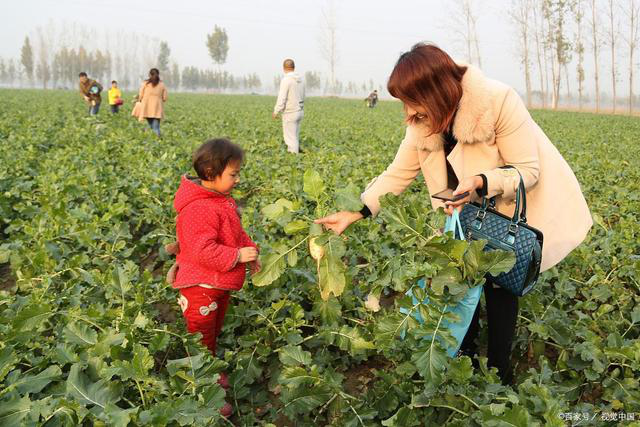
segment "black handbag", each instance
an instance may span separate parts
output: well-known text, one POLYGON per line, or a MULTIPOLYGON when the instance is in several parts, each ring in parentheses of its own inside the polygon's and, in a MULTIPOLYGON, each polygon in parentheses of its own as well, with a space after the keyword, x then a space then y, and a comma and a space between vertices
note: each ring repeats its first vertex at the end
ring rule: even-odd
MULTIPOLYGON (((536 283, 540 272, 543 241, 543 233, 527 224, 526 215, 526 196, 524 184, 522 177, 518 171, 520 178, 519 186, 516 192, 516 204, 514 214, 511 218, 495 210, 495 198, 488 199, 484 197, 481 204, 473 202, 465 205, 460 214, 460 220, 465 237, 467 241, 484 239, 488 241, 485 250, 493 250, 497 249, 514 252, 516 256, 515 266, 509 271, 494 277, 493 282, 517 296, 523 296, 532 290, 536 283)), ((507 166, 503 168, 509 168, 518 169, 512 166, 507 166)))

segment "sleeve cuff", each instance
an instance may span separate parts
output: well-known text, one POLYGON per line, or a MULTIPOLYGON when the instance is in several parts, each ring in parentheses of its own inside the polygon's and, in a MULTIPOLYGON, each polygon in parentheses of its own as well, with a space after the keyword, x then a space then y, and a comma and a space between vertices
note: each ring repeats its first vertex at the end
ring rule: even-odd
POLYGON ((485 174, 478 174, 480 175, 476 175, 481 177, 483 182, 482 188, 476 189, 476 192, 479 197, 486 197, 488 193, 487 188, 488 190, 488 182, 487 178, 485 174))
POLYGON ((367 218, 371 216, 373 214, 367 205, 364 205, 362 209, 358 212, 361 214, 362 214, 363 218, 367 218))

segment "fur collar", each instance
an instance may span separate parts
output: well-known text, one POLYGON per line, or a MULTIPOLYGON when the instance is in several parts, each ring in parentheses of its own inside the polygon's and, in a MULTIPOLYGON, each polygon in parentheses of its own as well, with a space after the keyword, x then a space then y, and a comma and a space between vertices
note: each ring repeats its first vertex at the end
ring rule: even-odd
MULTIPOLYGON (((495 121, 491 103, 491 98, 486 79, 481 70, 474 66, 460 63, 467 66, 467 70, 463 76, 461 84, 463 93, 458 105, 458 109, 453 126, 453 133, 459 143, 492 142, 495 131, 495 121)), ((434 134, 423 140, 422 147, 430 151, 436 151, 442 148, 443 143, 442 134, 434 134)), ((426 134, 430 133, 425 129, 426 134)))

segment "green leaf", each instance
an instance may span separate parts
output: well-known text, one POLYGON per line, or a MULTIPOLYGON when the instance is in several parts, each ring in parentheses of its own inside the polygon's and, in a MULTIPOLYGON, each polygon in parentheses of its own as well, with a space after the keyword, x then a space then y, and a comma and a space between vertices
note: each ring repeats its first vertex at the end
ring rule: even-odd
POLYGON ((289 235, 292 235, 305 230, 308 228, 308 222, 301 220, 294 220, 296 221, 289 222, 284 228, 285 233, 289 235))
POLYGON ((350 182, 346 187, 340 189, 335 192, 335 205, 338 210, 355 211, 359 211, 363 208, 363 204, 360 198, 361 189, 354 184, 350 182))
POLYGON ((324 189, 325 189, 323 181, 320 175, 317 171, 309 169, 304 173, 303 182, 303 188, 304 192, 308 194, 312 199, 318 200, 319 196, 323 193, 324 189))
POLYGON ((13 347, 8 346, 0 350, 0 381, 2 381, 6 375, 10 372, 19 360, 14 352, 13 347))
POLYGON ((21 398, 17 397, 8 401, 0 401, 0 425, 5 426, 20 426, 23 419, 29 414, 31 403, 29 397, 25 396, 21 398))
POLYGON ((269 285, 276 280, 282 275, 286 268, 284 256, 277 253, 270 253, 261 258, 262 268, 260 272, 252 276, 252 281, 255 286, 260 287, 269 285))
POLYGON ((331 296, 326 300, 319 299, 315 301, 313 311, 319 314, 320 318, 325 325, 334 325, 338 323, 342 316, 341 309, 341 305, 337 298, 331 296))
POLYGON ((105 406, 104 413, 102 417, 107 423, 109 426, 120 427, 127 427, 131 420, 133 416, 140 410, 136 407, 127 409, 123 409, 111 403, 110 403, 105 406))
POLYGON ((97 343, 97 335, 96 331, 89 326, 83 323, 75 322, 70 322, 64 327, 63 332, 65 337, 68 342, 85 346, 89 345, 89 346, 93 345, 97 343))
POLYGON ((508 409, 500 416, 485 414, 483 418, 483 425, 490 427, 528 427, 533 425, 532 420, 526 408, 518 405, 508 409))
POLYGON ((432 339, 429 343, 428 347, 423 351, 416 351, 412 357, 412 359, 418 369, 418 371, 426 381, 434 385, 437 385, 441 383, 443 378, 443 373, 446 367, 447 361, 447 356, 445 351, 441 347, 437 339, 432 339))
POLYGON ((409 408, 403 407, 398 410, 393 416, 381 422, 382 425, 386 427, 410 427, 417 426, 421 425, 417 418, 416 413, 409 408))
POLYGON ((515 253, 506 251, 494 250, 483 252, 481 269, 495 277, 501 273, 509 271, 514 267, 516 259, 515 253))
POLYGON ((331 294, 335 295, 337 297, 341 295, 344 290, 346 279, 344 273, 344 266, 340 260, 327 253, 319 262, 318 265, 319 285, 321 297, 324 301, 328 300, 331 294))
POLYGON ((282 363, 289 366, 305 365, 309 365, 312 360, 310 352, 302 350, 301 346, 288 346, 282 347, 279 351, 279 358, 282 363))
POLYGON ((32 331, 37 330, 41 323, 45 321, 51 315, 51 305, 44 303, 32 303, 20 310, 13 321, 13 328, 18 331, 28 330, 32 331))
POLYGON ((468 289, 468 288, 463 282, 462 275, 458 269, 454 267, 446 267, 438 272, 438 274, 432 279, 431 286, 432 289, 435 294, 440 295, 444 294, 444 288, 447 287, 452 295, 456 295, 468 289))
POLYGON ((281 395, 281 399, 284 404, 284 413, 290 417, 294 417, 298 414, 306 414, 323 405, 332 397, 333 393, 326 387, 296 387, 291 389, 287 388, 284 388, 281 395))
POLYGON ((298 261, 298 253, 296 249, 294 249, 290 251, 287 256, 287 263, 289 266, 290 267, 295 267, 298 261))
POLYGON ((83 372, 80 364, 74 364, 71 368, 66 384, 66 390, 68 395, 74 398, 81 404, 87 406, 94 406, 103 409, 109 404, 116 404, 120 398, 120 394, 115 385, 107 379, 102 379, 96 382, 92 382, 83 372))
POLYGON ((62 372, 59 366, 55 365, 51 365, 39 373, 34 375, 23 375, 17 382, 13 384, 22 395, 41 392, 44 388, 52 382, 59 379, 62 375, 62 372))

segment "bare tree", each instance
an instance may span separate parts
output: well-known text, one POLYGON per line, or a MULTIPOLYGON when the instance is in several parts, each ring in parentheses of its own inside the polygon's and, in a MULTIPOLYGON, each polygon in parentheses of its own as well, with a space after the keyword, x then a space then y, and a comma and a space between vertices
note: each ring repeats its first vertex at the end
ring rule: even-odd
POLYGON ((600 45, 598 28, 599 22, 598 17, 599 13, 597 6, 596 0, 591 0, 590 6, 591 8, 591 20, 590 22, 592 38, 592 50, 594 57, 594 76, 595 90, 596 112, 599 112, 600 106, 599 70, 599 49, 600 45))
POLYGON ((532 103, 531 96, 532 87, 531 83, 529 51, 529 44, 531 5, 532 7, 531 0, 512 0, 512 8, 510 12, 510 16, 518 31, 519 37, 519 46, 521 61, 523 65, 525 74, 526 98, 528 108, 531 108, 532 103))
POLYGON ((329 67, 329 75, 328 88, 330 93, 335 94, 336 86, 335 69, 338 62, 337 35, 337 20, 336 16, 335 5, 332 0, 329 0, 322 9, 322 27, 319 39, 320 52, 327 63, 329 67))
POLYGON ((479 41, 477 33, 477 23, 479 14, 477 8, 477 0, 456 0, 449 14, 451 18, 451 23, 447 25, 447 30, 453 29, 456 35, 457 42, 463 45, 466 52, 466 59, 469 64, 476 64, 481 68, 481 56, 479 46, 479 41))
POLYGON ((616 18, 616 4, 615 0, 608 0, 607 9, 607 16, 609 19, 609 25, 607 29, 608 41, 607 39, 608 45, 611 51, 611 65, 612 87, 612 107, 613 113, 615 113, 617 101, 616 84, 616 61, 615 57, 616 51, 615 51, 617 40, 619 33, 619 22, 616 18))
POLYGON ((579 108, 581 111, 583 104, 583 96, 584 88, 583 86, 585 78, 584 67, 584 54, 583 31, 584 9, 584 0, 576 0, 573 6, 573 12, 576 25, 575 44, 574 48, 577 55, 577 59, 576 74, 578 86, 578 98, 579 108))
POLYGON ((628 107, 630 115, 633 111, 634 92, 633 88, 634 78, 634 53, 640 39, 640 2, 637 0, 629 0, 628 5, 628 9, 626 13, 628 17, 629 31, 625 38, 629 51, 629 94, 628 107))
POLYGON ((538 5, 533 7, 534 31, 538 71, 540 82, 540 91, 542 104, 542 108, 546 108, 546 102, 547 92, 545 88, 546 60, 546 53, 544 53, 544 42, 543 44, 544 32, 540 17, 541 9, 538 5), (545 62, 543 68, 542 55, 545 54, 545 62))

